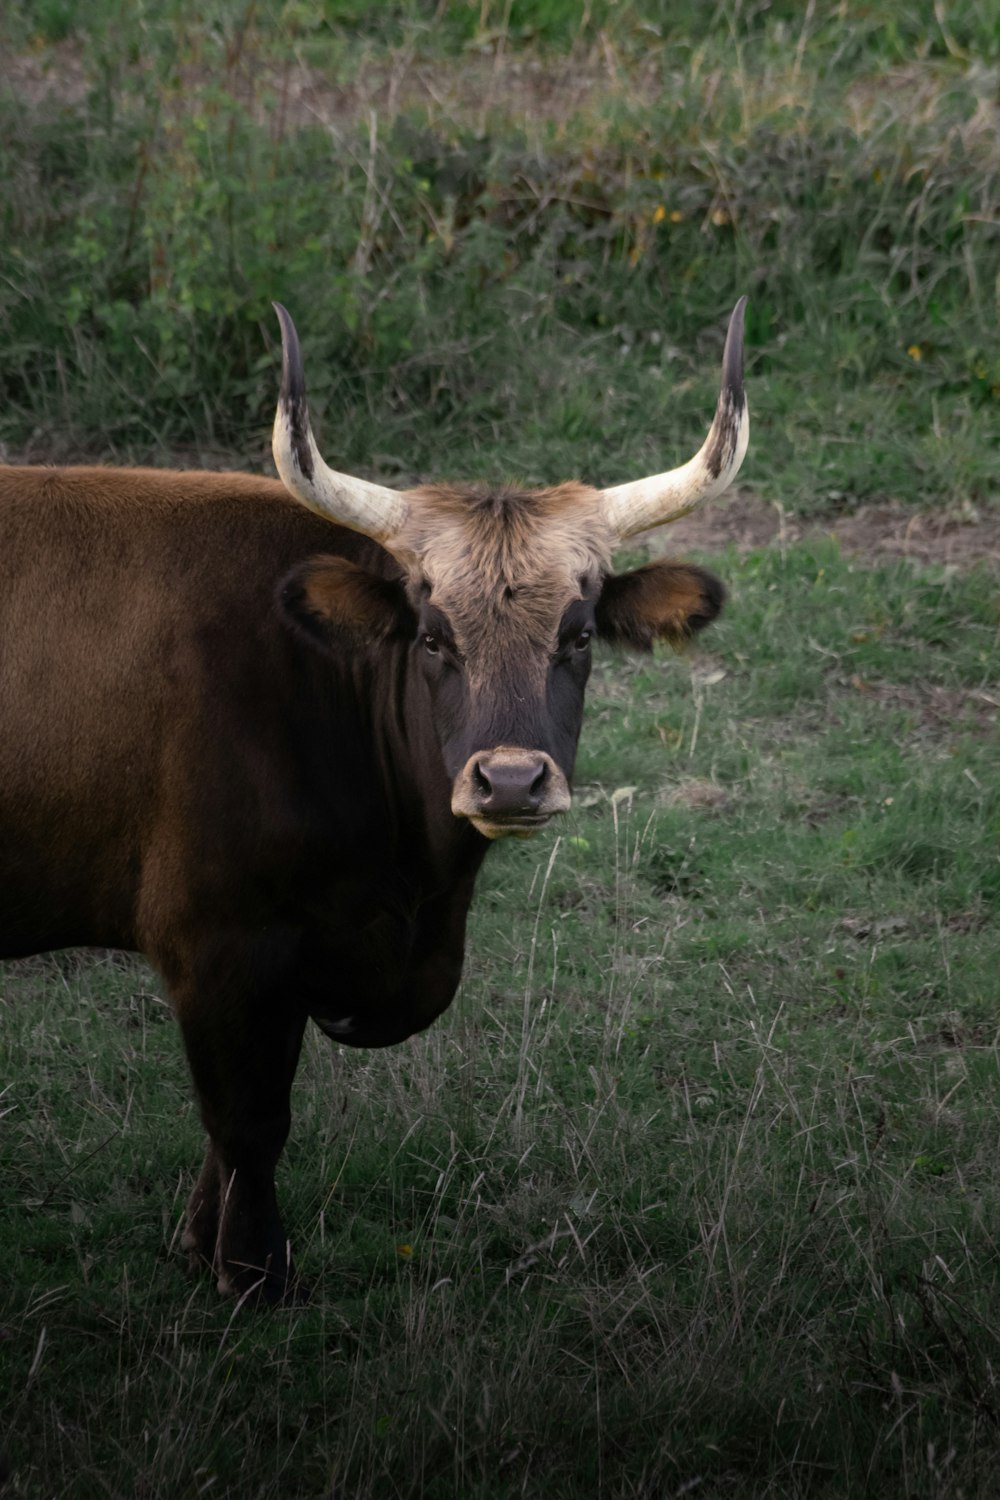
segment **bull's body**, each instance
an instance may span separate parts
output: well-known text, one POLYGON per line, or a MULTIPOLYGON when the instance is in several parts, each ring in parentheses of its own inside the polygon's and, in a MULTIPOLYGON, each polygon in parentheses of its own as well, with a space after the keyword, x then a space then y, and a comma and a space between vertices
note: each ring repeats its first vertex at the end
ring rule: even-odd
POLYGON ((223 992, 227 967, 249 952, 261 982, 303 984, 311 971, 317 1005, 333 1008, 358 962, 385 982, 366 1007, 352 1001, 343 1040, 365 1046, 396 1041, 427 1024, 450 999, 455 983, 411 1013, 403 996, 413 955, 451 948, 452 906, 464 912, 486 842, 449 811, 450 786, 435 741, 424 681, 411 671, 406 642, 324 656, 288 628, 277 607, 280 584, 296 564, 318 554, 346 556, 383 572, 392 562, 374 542, 309 514, 277 483, 242 475, 168 474, 151 471, 7 469, 0 476, 0 952, 7 957, 82 943, 145 951, 180 994, 195 978, 208 930, 223 992))
POLYGON ((430 486, 399 494, 327 469, 310 434, 297 336, 282 309, 286 361, 273 450, 284 484, 238 475, 95 469, 0 469, 0 958, 83 944, 141 950, 161 970, 178 1014, 210 1144, 190 1205, 184 1244, 217 1272, 222 1288, 284 1297, 294 1279, 275 1196, 274 1168, 288 1135, 290 1090, 307 1019, 347 1046, 388 1046, 424 1028, 449 1005, 461 976, 466 918, 477 871, 492 838, 532 832, 568 806, 593 636, 645 648, 655 639, 683 640, 719 613, 722 585, 703 569, 664 561, 617 577, 609 566, 613 543, 724 488, 746 449, 740 306, 730 324, 717 415, 701 453, 676 471, 601 492, 576 483, 541 491, 430 486))
MULTIPOLYGON (((325 657, 283 624, 276 603, 281 581, 303 558, 336 552, 382 570, 391 562, 376 544, 308 513, 276 483, 244 476, 97 470, 0 470, 0 957, 91 943, 143 951, 169 982, 213 1146, 193 1207, 188 1247, 213 1261, 218 1195, 234 1174, 272 1199, 271 1173, 288 1131, 288 1093, 308 1015, 348 1045, 384 1046, 423 1028, 450 1003, 460 976, 466 913, 487 841, 449 810, 450 786, 435 742, 423 680, 411 671, 406 642, 325 657)), ((282 1270, 285 1254, 279 1220, 262 1205, 271 1226, 263 1242, 254 1223, 229 1259, 282 1270)))

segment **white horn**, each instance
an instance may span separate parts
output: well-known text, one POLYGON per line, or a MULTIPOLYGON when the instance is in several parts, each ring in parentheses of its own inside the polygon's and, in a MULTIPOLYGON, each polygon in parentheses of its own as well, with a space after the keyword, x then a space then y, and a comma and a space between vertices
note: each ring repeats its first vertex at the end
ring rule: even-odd
POLYGON ((749 420, 743 382, 743 332, 746 297, 740 299, 731 316, 724 350, 721 389, 713 423, 703 446, 692 460, 672 471, 603 490, 605 513, 614 538, 618 541, 643 530, 675 521, 700 503, 721 494, 735 478, 748 448, 749 420))
POLYGON ((399 533, 407 517, 409 505, 400 492, 330 470, 320 456, 310 429, 300 344, 292 318, 281 304, 273 303, 281 326, 283 353, 282 380, 272 437, 272 452, 279 475, 290 493, 316 513, 383 543, 399 533))

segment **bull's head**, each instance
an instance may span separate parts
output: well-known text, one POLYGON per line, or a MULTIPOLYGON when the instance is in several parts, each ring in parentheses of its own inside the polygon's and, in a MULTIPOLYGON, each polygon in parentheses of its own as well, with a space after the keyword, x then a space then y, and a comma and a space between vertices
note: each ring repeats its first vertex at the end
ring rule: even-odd
POLYGON ((669 472, 600 491, 577 482, 542 490, 435 485, 399 492, 332 471, 322 460, 310 431, 300 344, 288 311, 276 304, 283 336, 283 377, 273 436, 274 461, 288 490, 313 511, 377 540, 399 565, 398 578, 388 580, 339 557, 315 558, 301 568, 285 590, 285 605, 312 629, 361 632, 373 639, 405 635, 427 683, 445 766, 452 781, 452 811, 489 837, 531 832, 571 805, 569 782, 575 758, 594 637, 647 650, 655 638, 679 643, 717 617, 725 591, 713 574, 693 565, 661 560, 624 574, 611 573, 611 550, 619 540, 670 522, 726 489, 738 471, 747 448, 749 425, 742 378, 744 298, 731 317, 724 353, 721 392, 709 436, 693 460, 669 472))

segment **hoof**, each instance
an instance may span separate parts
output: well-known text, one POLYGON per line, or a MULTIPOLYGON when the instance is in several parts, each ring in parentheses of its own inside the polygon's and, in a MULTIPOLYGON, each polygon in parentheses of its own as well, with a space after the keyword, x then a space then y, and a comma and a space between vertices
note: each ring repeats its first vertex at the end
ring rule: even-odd
POLYGON ((188 1224, 181 1236, 180 1243, 181 1252, 186 1256, 188 1274, 192 1276, 200 1275, 213 1268, 214 1256, 214 1237, 210 1244, 188 1224))
POLYGON ((224 1270, 217 1277, 217 1288, 222 1295, 237 1299, 240 1307, 262 1308, 266 1307, 285 1308, 304 1307, 311 1299, 311 1288, 299 1278, 293 1269, 286 1275, 275 1274, 255 1268, 243 1267, 238 1269, 224 1270))

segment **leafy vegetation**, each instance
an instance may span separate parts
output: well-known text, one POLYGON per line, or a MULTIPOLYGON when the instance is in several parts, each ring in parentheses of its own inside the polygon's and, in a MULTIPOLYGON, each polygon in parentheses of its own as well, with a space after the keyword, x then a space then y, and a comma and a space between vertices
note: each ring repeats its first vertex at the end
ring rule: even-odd
POLYGON ((600 482, 671 462, 700 438, 711 405, 719 326, 739 293, 751 293, 748 333, 756 428, 752 480, 794 508, 828 509, 873 496, 968 505, 996 495, 997 299, 996 21, 993 6, 968 2, 938 19, 932 5, 639 6, 542 4, 385 5, 297 4, 275 16, 228 4, 91 5, 21 0, 5 23, 11 38, 41 49, 22 62, 21 83, 0 97, 0 205, 8 267, 0 292, 0 438, 12 452, 162 458, 172 450, 261 464, 276 379, 273 298, 289 302, 304 329, 313 401, 340 463, 402 482, 424 474, 478 475, 497 468, 537 481, 579 474, 600 482), (84 63, 76 72, 44 40, 71 31, 84 63))
MULTIPOLYGON (((844 556, 830 539, 710 558, 733 593, 724 619, 690 656, 599 661, 589 695, 573 811, 557 835, 495 850, 479 886, 460 1001, 429 1033, 387 1053, 351 1054, 309 1038, 279 1190, 314 1301, 304 1310, 249 1317, 183 1274, 178 1227, 202 1142, 178 1035, 157 980, 139 960, 108 954, 47 956, 1 969, 0 1481, 17 1500, 271 1496, 595 1500, 994 1496, 997 1492, 1000 1167, 996 964, 1000 886, 996 576, 844 556)), ((985 1, 794 5, 465 0, 299 0, 274 8, 181 0, 11 0, 0 23, 9 62, 0 133, 0 439, 8 456, 263 464, 276 387, 272 296, 291 305, 305 336, 311 394, 331 461, 397 483, 421 473, 619 480, 686 456, 705 431, 726 312, 750 291, 751 483, 792 512, 840 512, 869 497, 986 513, 996 494, 997 7, 985 1)))

